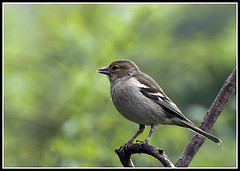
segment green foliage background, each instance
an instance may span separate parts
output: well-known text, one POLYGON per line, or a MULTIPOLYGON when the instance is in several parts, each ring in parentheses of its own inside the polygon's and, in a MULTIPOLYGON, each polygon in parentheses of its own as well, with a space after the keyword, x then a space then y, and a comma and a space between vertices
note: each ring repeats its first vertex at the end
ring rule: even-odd
MULTIPOLYGON (((70 166, 81 167, 122 166, 114 150, 125 143, 138 130, 138 125, 123 118, 115 109, 110 99, 109 82, 106 76, 96 73, 97 69, 106 66, 116 59, 129 59, 134 61, 142 71, 154 78, 188 118, 198 126, 222 86, 224 81, 236 66, 236 4, 4 4, 4 161, 3 165, 7 167, 30 166, 47 167, 70 166)), ((218 137, 224 142, 219 146, 207 139, 191 163, 190 167, 236 167, 236 98, 234 94, 222 112, 210 133, 218 137)), ((159 125, 157 130, 153 134, 150 144, 164 149, 174 164, 193 135, 190 130, 174 126, 165 126, 159 125)), ((133 156, 133 161, 136 166, 162 166, 156 159, 142 154, 133 156)), ((138 139, 143 140, 148 134, 149 126, 138 139)))

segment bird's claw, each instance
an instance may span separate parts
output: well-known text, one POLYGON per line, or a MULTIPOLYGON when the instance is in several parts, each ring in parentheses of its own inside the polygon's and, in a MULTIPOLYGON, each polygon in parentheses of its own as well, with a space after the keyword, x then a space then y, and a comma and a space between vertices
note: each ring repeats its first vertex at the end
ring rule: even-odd
POLYGON ((119 147, 121 148, 125 148, 129 145, 133 143, 132 141, 128 141, 123 145, 119 147))
POLYGON ((142 141, 138 140, 136 140, 137 143, 144 144, 148 144, 148 141, 146 140, 142 141))

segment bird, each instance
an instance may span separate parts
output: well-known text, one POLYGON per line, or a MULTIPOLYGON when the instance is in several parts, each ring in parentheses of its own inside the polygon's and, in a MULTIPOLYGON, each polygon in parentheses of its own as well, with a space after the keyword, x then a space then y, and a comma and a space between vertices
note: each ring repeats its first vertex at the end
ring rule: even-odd
POLYGON ((139 128, 132 138, 129 139, 124 145, 132 144, 139 134, 143 132, 146 126, 152 126, 147 137, 144 141, 137 140, 135 141, 144 144, 148 144, 149 141, 152 134, 159 124, 166 125, 174 125, 187 128, 209 139, 218 144, 220 144, 221 140, 214 136, 204 131, 199 128, 191 121, 186 117, 185 117, 177 106, 163 91, 163 89, 159 86, 155 80, 146 74, 140 71, 137 65, 132 61, 125 59, 121 59, 112 62, 111 64, 106 67, 101 68, 97 70, 98 73, 107 75, 110 82, 110 92, 112 101, 115 107, 120 114, 127 119, 138 124, 139 128))

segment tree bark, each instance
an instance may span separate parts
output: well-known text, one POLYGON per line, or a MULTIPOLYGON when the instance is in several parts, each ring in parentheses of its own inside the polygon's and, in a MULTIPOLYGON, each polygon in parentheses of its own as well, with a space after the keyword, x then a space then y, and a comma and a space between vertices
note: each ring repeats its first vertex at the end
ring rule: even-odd
POLYGON ((137 153, 144 153, 152 156, 159 160, 163 165, 165 167, 174 167, 173 163, 170 160, 163 150, 151 145, 138 143, 134 143, 136 144, 130 144, 125 147, 125 146, 120 147, 120 148, 115 150, 115 151, 119 157, 119 158, 121 162, 124 167, 134 167, 134 165, 131 159, 131 155, 137 153))

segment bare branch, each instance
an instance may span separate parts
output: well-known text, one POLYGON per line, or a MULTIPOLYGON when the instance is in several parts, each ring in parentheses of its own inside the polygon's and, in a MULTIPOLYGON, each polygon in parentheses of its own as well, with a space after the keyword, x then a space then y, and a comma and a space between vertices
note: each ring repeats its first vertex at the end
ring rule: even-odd
MULTIPOLYGON (((234 92, 236 88, 236 68, 235 68, 228 78, 225 81, 219 93, 212 104, 204 118, 204 119, 200 125, 201 129, 207 132, 209 132, 211 128, 216 121, 228 100, 234 92)), ((186 147, 182 153, 179 159, 175 165, 177 167, 187 167, 190 163, 194 156, 200 148, 201 146, 204 142, 205 138, 196 134, 195 134, 186 147)))
POLYGON ((119 157, 119 158, 121 162, 124 167, 134 167, 133 163, 131 159, 131 155, 137 153, 144 153, 152 156, 156 158, 166 167, 174 167, 173 163, 169 160, 168 156, 166 155, 164 151, 154 146, 146 144, 136 143, 134 144, 130 144, 125 147, 123 146, 118 149, 115 150, 115 151, 119 157))

